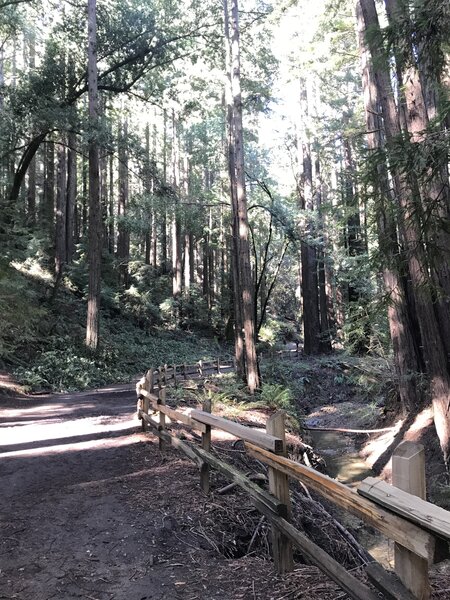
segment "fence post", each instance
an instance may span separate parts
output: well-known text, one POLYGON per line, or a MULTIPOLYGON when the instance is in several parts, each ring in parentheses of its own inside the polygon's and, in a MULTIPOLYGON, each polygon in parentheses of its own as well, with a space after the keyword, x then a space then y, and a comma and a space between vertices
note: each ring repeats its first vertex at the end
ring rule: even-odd
POLYGON ((203 364, 202 360, 199 360, 198 363, 198 369, 199 377, 201 378, 203 375, 203 364))
POLYGON ((163 377, 162 372, 163 374, 163 369, 160 365, 158 368, 158 389, 161 390, 162 388, 162 383, 163 377))
MULTIPOLYGON (((147 392, 152 393, 153 391, 153 368, 151 367, 145 375, 145 381, 143 387, 147 392)), ((142 412, 148 415, 149 411, 149 399, 144 396, 142 404, 143 405, 142 412)), ((142 431, 145 432, 147 431, 147 425, 146 421, 142 418, 141 425, 142 431)))
MULTIPOLYGON (((200 470, 200 483, 202 491, 206 494, 209 494, 210 488, 210 467, 208 463, 204 462, 200 470)), ((211 448, 211 426, 206 424, 206 431, 202 435, 202 449, 209 452, 211 448)), ((211 398, 207 398, 202 404, 203 411, 211 413, 211 398)))
POLYGON ((177 372, 176 374, 177 369, 177 365, 175 364, 173 364, 173 373, 174 383, 174 387, 177 388, 177 377, 176 379, 177 372))
POLYGON ((217 358, 217 373, 220 374, 220 358, 217 358))
MULTIPOLYGON (((405 441, 398 445, 393 454, 392 461, 392 483, 395 487, 426 500, 425 457, 424 447, 416 443, 405 441)), ((395 571, 407 589, 417 598, 421 600, 426 600, 430 598, 431 591, 429 582, 428 565, 426 560, 416 555, 396 542, 394 548, 395 571)))
MULTIPOLYGON (((160 390, 158 400, 158 404, 164 406, 166 403, 166 389, 165 387, 160 390)), ((165 418, 165 414, 160 411, 159 414, 159 429, 160 431, 164 431, 166 422, 165 418)), ((159 449, 162 450, 165 448, 165 442, 160 437, 159 439, 159 449)))
MULTIPOLYGON (((288 538, 281 533, 276 527, 272 527, 272 549, 275 566, 278 573, 282 574, 293 570, 293 552, 292 545, 288 538)), ((269 486, 270 492, 280 500, 286 507, 286 517, 289 521, 291 517, 291 503, 289 489, 289 481, 288 476, 272 467, 269 467, 269 486)), ((266 426, 267 433, 283 440, 283 455, 286 456, 285 429, 285 417, 286 415, 284 411, 278 411, 268 419, 266 426)))

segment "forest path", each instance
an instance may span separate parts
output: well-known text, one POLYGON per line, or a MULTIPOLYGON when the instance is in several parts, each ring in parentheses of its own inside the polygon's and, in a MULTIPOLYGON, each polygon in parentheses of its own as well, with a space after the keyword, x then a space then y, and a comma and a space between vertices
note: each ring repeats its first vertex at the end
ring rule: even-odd
POLYGON ((256 584, 257 598, 266 598, 270 587, 257 574, 267 572, 267 564, 254 558, 238 561, 222 559, 192 531, 205 500, 198 486, 198 473, 192 464, 173 451, 161 453, 152 438, 140 432, 139 422, 134 418, 135 394, 131 386, 115 386, 100 391, 32 398, 0 399, 0 598, 44 600, 85 598, 99 600, 127 599, 132 600, 156 599, 239 598, 251 597, 256 584), (243 577, 235 578, 236 568, 243 577))

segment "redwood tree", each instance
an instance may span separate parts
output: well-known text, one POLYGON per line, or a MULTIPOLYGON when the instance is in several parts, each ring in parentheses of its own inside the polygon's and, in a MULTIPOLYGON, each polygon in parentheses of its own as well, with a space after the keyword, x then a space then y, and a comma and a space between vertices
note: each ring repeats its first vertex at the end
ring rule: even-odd
POLYGON ((88 87, 89 109, 89 247, 88 254, 89 276, 86 337, 86 345, 92 350, 97 350, 99 342, 99 321, 101 274, 102 227, 100 197, 99 162, 99 150, 97 137, 98 121, 98 92, 97 69, 97 34, 96 11, 96 0, 88 0, 88 87))

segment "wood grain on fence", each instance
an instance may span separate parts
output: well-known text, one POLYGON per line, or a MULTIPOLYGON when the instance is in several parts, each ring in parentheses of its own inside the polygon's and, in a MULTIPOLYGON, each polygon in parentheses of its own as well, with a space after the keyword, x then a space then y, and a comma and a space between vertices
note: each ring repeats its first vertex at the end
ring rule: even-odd
MULTIPOLYGON (((185 381, 191 376, 198 379, 231 367, 221 364, 220 360, 200 361, 195 365, 173 365, 150 369, 137 385, 138 411, 144 431, 148 425, 159 440, 161 448, 171 446, 184 452, 199 467, 201 488, 207 495, 210 490, 210 468, 216 469, 247 493, 260 511, 265 515, 272 525, 273 541, 272 547, 275 565, 280 574, 293 569, 292 544, 298 547, 307 558, 333 580, 354 600, 374 600, 378 596, 290 523, 290 510, 289 477, 296 479, 377 529, 396 543, 396 576, 387 572, 377 562, 367 565, 367 576, 387 597, 396 600, 425 600, 429 597, 428 568, 433 561, 439 537, 450 538, 450 513, 425 501, 424 490, 423 460, 421 452, 409 446, 400 446, 394 457, 393 466, 395 487, 375 478, 367 478, 360 484, 358 492, 331 478, 286 457, 284 414, 279 412, 269 419, 265 431, 243 425, 212 414, 210 398, 203 403, 203 410, 191 409, 181 411, 166 405, 166 390, 169 382, 185 381), (215 427, 244 441, 247 453, 268 466, 269 474, 269 492, 263 489, 233 466, 216 457, 211 451, 211 431, 215 427), (169 430, 166 417, 202 432, 201 447, 182 440, 169 430), (150 409, 158 413, 150 416, 150 409)), ((209 386, 209 395, 215 386, 209 386)))

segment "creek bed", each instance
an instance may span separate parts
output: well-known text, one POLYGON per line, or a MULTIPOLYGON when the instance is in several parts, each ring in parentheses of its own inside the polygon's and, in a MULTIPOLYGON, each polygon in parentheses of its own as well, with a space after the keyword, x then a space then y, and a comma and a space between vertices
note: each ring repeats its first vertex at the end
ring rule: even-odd
MULTIPOLYGON (((353 487, 366 477, 373 475, 370 467, 360 455, 358 448, 362 437, 368 434, 353 434, 331 431, 316 431, 306 430, 306 440, 326 462, 326 473, 340 482, 353 487)), ((373 421, 373 414, 368 414, 367 408, 355 403, 346 402, 340 404, 323 406, 318 408, 306 418, 305 425, 311 427, 369 428, 375 425, 373 421), (368 415, 371 421, 368 425, 368 415)), ((353 531, 358 540, 378 562, 387 567, 393 567, 393 543, 374 531, 361 524, 360 520, 345 511, 340 518, 343 525, 353 531)))

